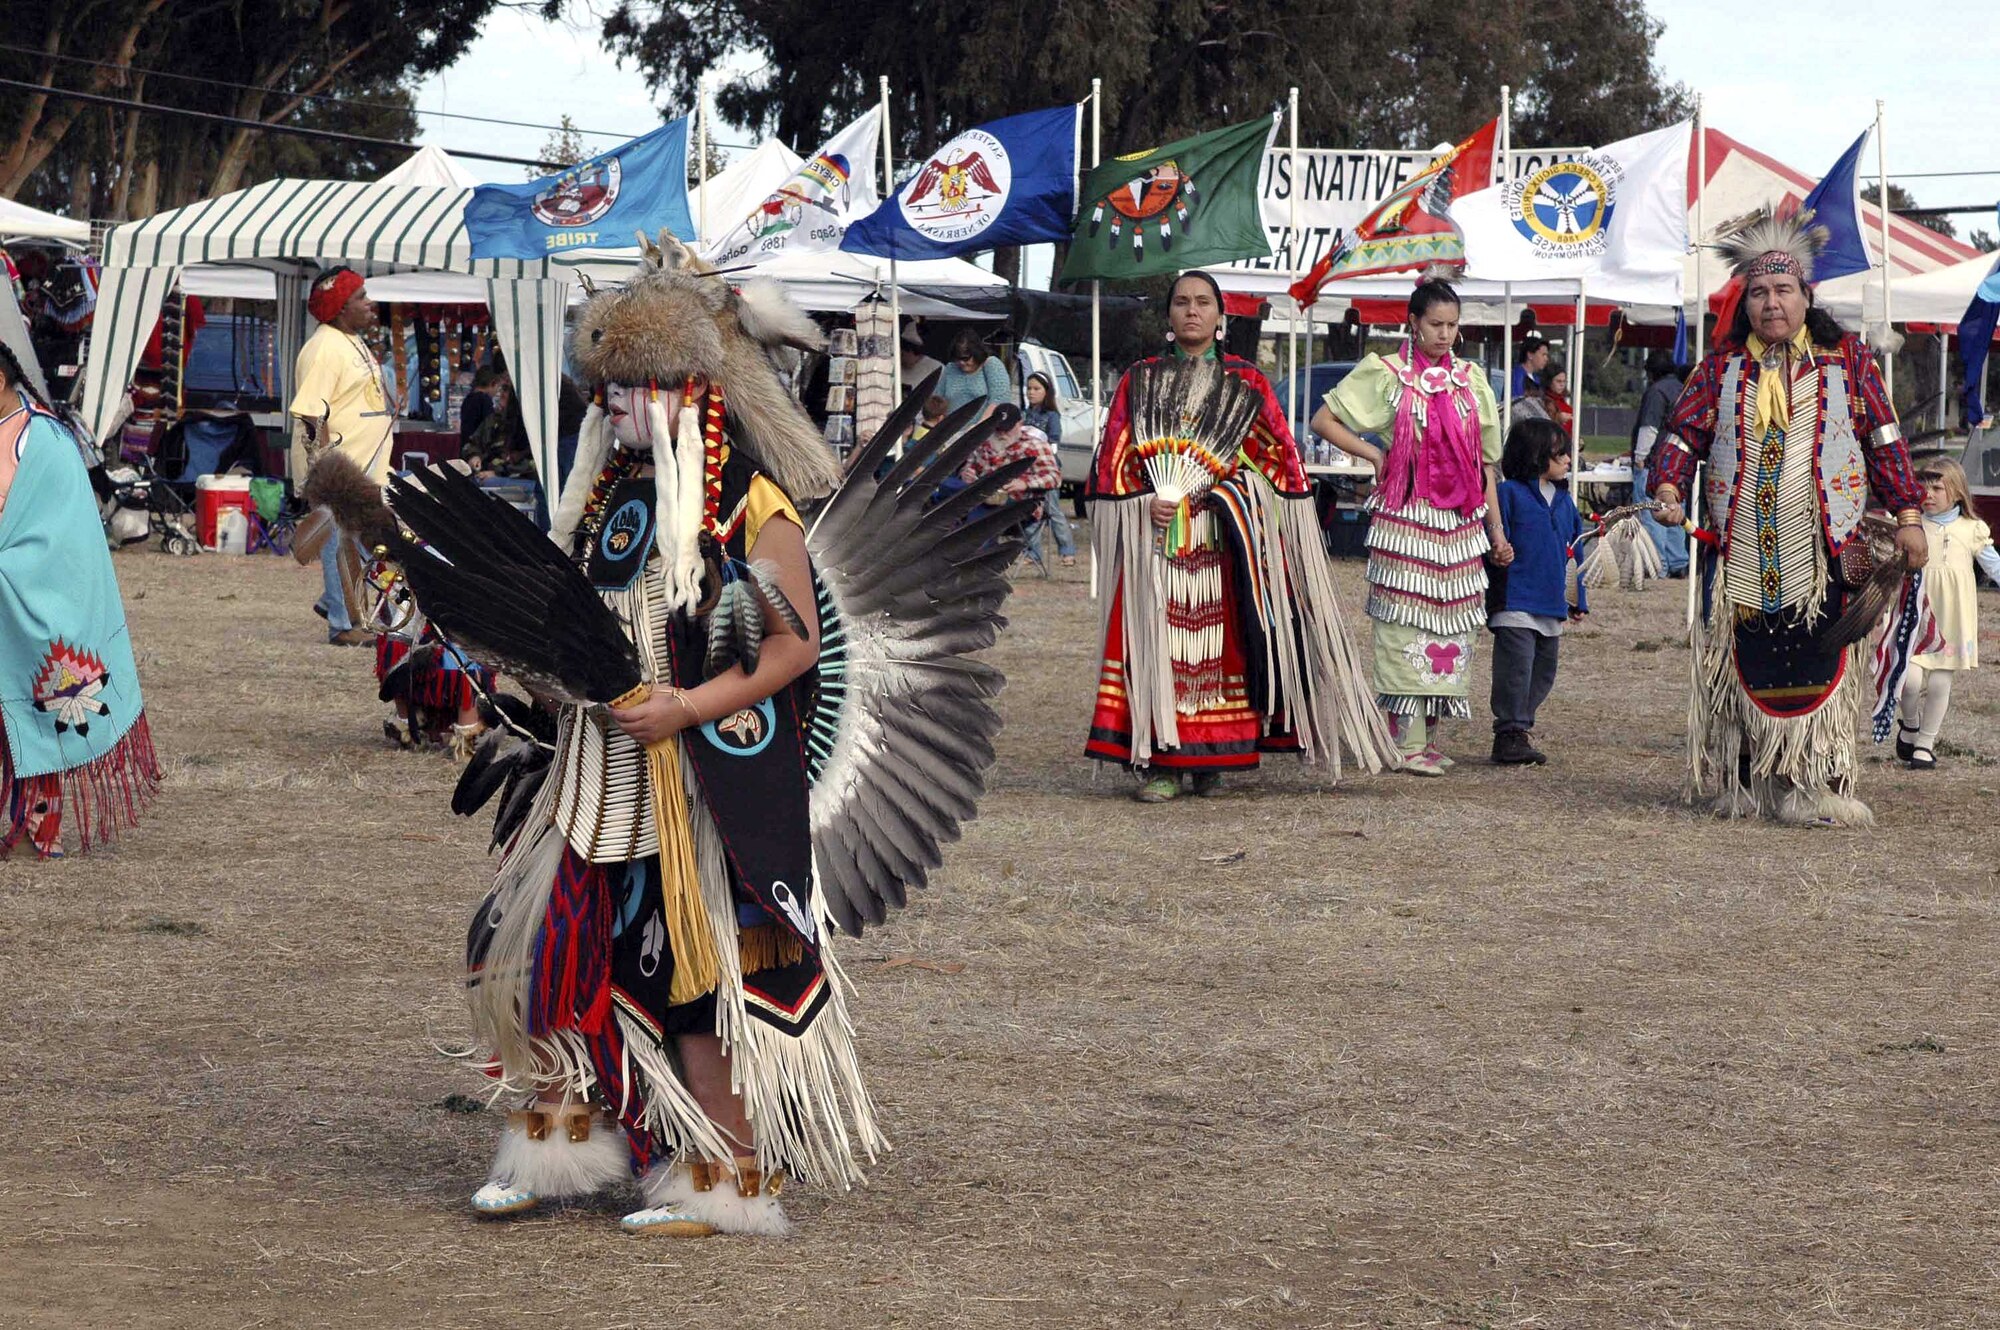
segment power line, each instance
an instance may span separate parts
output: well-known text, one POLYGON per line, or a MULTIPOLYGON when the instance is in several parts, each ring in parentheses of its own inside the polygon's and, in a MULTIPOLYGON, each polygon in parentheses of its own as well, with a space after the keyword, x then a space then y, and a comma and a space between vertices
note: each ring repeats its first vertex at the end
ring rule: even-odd
MULTIPOLYGON (((256 120, 71 90, 48 87, 19 80, 0 78, 0 86, 24 89, 62 99, 120 107, 133 111, 189 118, 299 137, 415 152, 420 145, 345 132, 263 122, 256 120)), ((544 168, 548 164, 540 160, 467 150, 445 149, 453 155, 462 158, 544 168)))
MULTIPOLYGON (((303 100, 366 110, 396 112, 505 127, 535 129, 558 133, 567 131, 588 136, 628 140, 640 135, 623 131, 604 131, 572 126, 555 125, 365 101, 325 93, 301 94, 303 100)), ((265 89, 242 83, 135 66, 71 55, 51 55, 37 49, 0 42, 0 51, 30 55, 96 68, 120 70, 128 73, 238 91, 265 91, 279 96, 290 95, 275 89, 265 89)), ((748 149, 754 145, 716 142, 713 146, 731 150, 748 149)))
MULTIPOLYGON (((0 43, 0 51, 31 55, 96 68, 120 70, 126 73, 239 91, 262 91, 283 96, 282 90, 258 88, 254 85, 141 67, 71 55, 52 55, 29 47, 0 43)), ((562 132, 565 127, 468 114, 424 110, 416 107, 343 98, 331 93, 302 94, 304 100, 375 111, 399 112, 504 126, 562 132)), ((573 132, 590 136, 629 139, 638 135, 615 131, 601 131, 571 126, 573 132)))

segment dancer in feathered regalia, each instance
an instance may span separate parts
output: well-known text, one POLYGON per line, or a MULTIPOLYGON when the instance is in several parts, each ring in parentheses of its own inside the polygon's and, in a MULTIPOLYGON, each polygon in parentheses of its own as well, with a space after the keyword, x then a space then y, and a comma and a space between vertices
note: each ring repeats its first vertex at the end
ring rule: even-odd
POLYGON ((1869 690, 1859 641, 1884 605, 1848 604, 1868 580, 1851 564, 1868 550, 1862 520, 1871 496, 1896 513, 1896 571, 1922 568, 1928 552, 1920 514, 1923 493, 1872 354, 1813 305, 1812 265, 1827 236, 1807 215, 1777 218, 1759 214, 1724 229, 1722 245, 1746 286, 1734 326, 1692 374, 1651 456, 1649 479, 1664 524, 1679 524, 1697 463, 1703 463, 1701 517, 1711 527, 1696 558, 1707 590, 1706 612, 1698 626, 1690 732, 1690 796, 1721 789, 1717 812, 1797 823, 1868 824, 1873 814, 1855 795, 1857 726, 1869 690))
POLYGON ((1097 575, 1102 580, 1102 667, 1086 753, 1128 766, 1142 777, 1136 799, 1156 804, 1179 796, 1185 774, 1195 795, 1214 794, 1225 771, 1255 768, 1263 752, 1302 752, 1340 772, 1342 742, 1366 770, 1379 770, 1392 747, 1380 713, 1368 698, 1332 585, 1330 565, 1297 448, 1269 382, 1251 363, 1221 351, 1221 291, 1210 274, 1192 270, 1175 280, 1168 312, 1174 341, 1166 354, 1140 361, 1121 378, 1094 461, 1089 494, 1097 575))
POLYGON ((133 824, 160 782, 124 612, 88 471, 72 436, 54 417, 34 404, 20 365, 10 350, 0 344, 0 858, 25 839, 45 859, 63 855, 65 815, 85 853, 133 824))
POLYGON ((922 384, 859 457, 848 480, 772 367, 774 347, 819 344, 817 327, 768 285, 734 290, 665 235, 625 290, 595 295, 578 320, 574 359, 604 394, 590 413, 548 537, 454 470, 391 482, 392 523, 360 522, 399 561, 421 608, 446 638, 561 703, 552 754, 496 730, 467 769, 454 807, 465 812, 502 784, 497 880, 472 922, 467 951, 475 1032, 491 1071, 518 1102, 474 1209, 497 1216, 601 1189, 637 1170, 645 1204, 623 1220, 628 1231, 679 1236, 786 1231, 777 1193, 783 1177, 845 1188, 883 1145, 856 1060, 844 980, 829 947, 834 926, 856 933, 921 884, 975 807, 992 754, 998 672, 966 656, 993 642, 1022 506, 963 521, 1021 469, 1005 466, 939 505, 928 501, 985 436, 972 405, 891 460, 932 385, 922 384))

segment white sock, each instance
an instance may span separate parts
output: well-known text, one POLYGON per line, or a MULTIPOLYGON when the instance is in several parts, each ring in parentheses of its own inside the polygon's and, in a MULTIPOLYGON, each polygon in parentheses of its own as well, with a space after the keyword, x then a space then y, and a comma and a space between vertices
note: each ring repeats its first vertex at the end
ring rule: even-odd
POLYGON ((1955 671, 1947 670, 1928 670, 1926 676, 1923 693, 1921 728, 1914 740, 1917 747, 1934 751, 1940 730, 1948 709, 1955 671))

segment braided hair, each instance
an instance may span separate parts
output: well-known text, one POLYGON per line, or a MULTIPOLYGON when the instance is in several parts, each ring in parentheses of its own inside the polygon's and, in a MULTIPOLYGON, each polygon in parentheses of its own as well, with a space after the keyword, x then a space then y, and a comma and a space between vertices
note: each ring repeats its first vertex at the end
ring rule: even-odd
POLYGON ((14 350, 4 342, 0 342, 0 377, 28 403, 46 411, 50 409, 47 402, 42 399, 33 386, 14 350))

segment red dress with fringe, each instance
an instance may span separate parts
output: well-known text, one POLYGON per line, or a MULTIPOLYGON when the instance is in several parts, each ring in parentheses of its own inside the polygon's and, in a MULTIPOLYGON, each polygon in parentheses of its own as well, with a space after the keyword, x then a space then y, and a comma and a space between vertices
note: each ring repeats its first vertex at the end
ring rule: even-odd
MULTIPOLYGON (((1286 725, 1271 725, 1251 701, 1234 572, 1228 547, 1217 541, 1168 558, 1182 585, 1205 586, 1208 591, 1180 597, 1169 591, 1168 624, 1177 634, 1214 643, 1203 660, 1173 662, 1178 745, 1153 750, 1145 765, 1169 771, 1217 771, 1255 768, 1264 752, 1299 753, 1302 745, 1286 725)), ((1095 707, 1085 748, 1089 757, 1130 766, 1134 764, 1132 706, 1126 678, 1128 655, 1122 623, 1124 587, 1119 569, 1106 569, 1108 609, 1095 707)), ((1264 399, 1263 409, 1241 447, 1237 465, 1255 467, 1282 492, 1295 493, 1306 488, 1303 466, 1282 409, 1266 377, 1246 359, 1222 354, 1223 369, 1249 383, 1264 399)), ((1093 467, 1088 498, 1149 503, 1153 491, 1130 435, 1129 371, 1118 385, 1093 467)))

